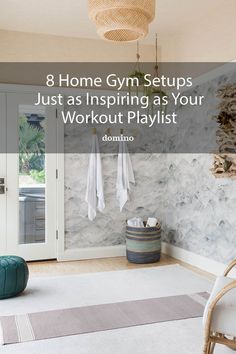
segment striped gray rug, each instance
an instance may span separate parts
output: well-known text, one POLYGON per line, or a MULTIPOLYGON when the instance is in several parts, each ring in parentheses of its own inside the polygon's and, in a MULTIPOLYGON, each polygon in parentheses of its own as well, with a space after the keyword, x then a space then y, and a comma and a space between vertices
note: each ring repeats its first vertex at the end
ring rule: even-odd
POLYGON ((187 319, 189 318, 202 317, 206 302, 209 296, 208 293, 198 293, 191 295, 184 295, 155 298, 97 305, 40 312, 0 317, 0 331, 2 338, 2 344, 8 344, 39 340, 88 333, 149 324, 161 322, 187 319))

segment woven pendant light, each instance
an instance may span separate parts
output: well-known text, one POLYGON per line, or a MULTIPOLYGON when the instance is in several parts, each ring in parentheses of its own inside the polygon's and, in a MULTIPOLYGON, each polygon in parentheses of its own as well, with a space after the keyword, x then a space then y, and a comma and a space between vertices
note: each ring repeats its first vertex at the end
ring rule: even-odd
POLYGON ((145 37, 148 32, 150 22, 154 19, 155 13, 155 0, 88 0, 89 8, 89 17, 96 25, 98 34, 103 38, 108 40, 120 42, 128 42, 137 40, 145 37))

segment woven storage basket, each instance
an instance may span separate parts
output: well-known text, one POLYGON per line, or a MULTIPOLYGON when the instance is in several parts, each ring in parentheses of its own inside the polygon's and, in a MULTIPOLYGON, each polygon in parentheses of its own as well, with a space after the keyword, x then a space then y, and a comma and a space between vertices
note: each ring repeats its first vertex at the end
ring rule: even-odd
POLYGON ((136 227, 126 226, 126 253, 128 261, 135 263, 151 263, 156 262, 160 260, 161 250, 161 227, 159 223, 154 227, 136 227))
POLYGON ((98 34, 105 39, 113 41, 132 41, 140 39, 146 36, 148 32, 148 24, 154 19, 155 13, 155 0, 89 0, 89 15, 91 20, 95 22, 98 34))

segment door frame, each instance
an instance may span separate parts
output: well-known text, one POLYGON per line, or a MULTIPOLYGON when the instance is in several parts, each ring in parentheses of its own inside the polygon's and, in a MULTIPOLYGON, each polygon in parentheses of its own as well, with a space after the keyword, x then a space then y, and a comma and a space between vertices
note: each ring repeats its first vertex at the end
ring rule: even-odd
MULTIPOLYGON (((0 129, 0 151, 6 151, 6 133, 5 135, 6 129, 6 96, 5 94, 0 92, 0 108, 1 106, 0 115, 0 121, 1 119, 3 129, 0 129)), ((0 209, 1 213, 0 218, 1 216, 0 231, 0 235, 6 235, 6 212, 7 208, 6 201, 7 200, 6 195, 6 191, 5 194, 1 194, 0 197, 0 209)), ((5 183, 4 187, 6 188, 6 154, 4 153, 0 153, 0 177, 4 178, 5 183)), ((0 243, 0 253, 3 254, 6 252, 6 236, 0 243)))
MULTIPOLYGON (((55 258, 59 259, 58 254, 64 251, 64 154, 53 154, 55 158, 56 164, 55 162, 56 186, 55 217, 55 221, 53 231, 55 238, 55 258)), ((7 94, 14 93, 12 94, 24 95, 35 94, 39 91, 51 95, 53 90, 46 87, 26 85, 4 84, 0 84, 0 101, 1 109, 0 113, 3 117, 3 129, 0 130, 0 142, 4 147, 0 146, 2 150, 7 146, 6 135, 4 134, 7 115, 7 94)), ((4 205, 1 217, 2 221, 0 227, 1 235, 5 235, 4 239, 0 242, 0 254, 6 254, 7 250, 6 238, 7 230, 7 187, 6 192, 0 199, 0 207, 4 205)), ((64 144, 63 136, 64 138, 64 129, 63 122, 58 121, 55 134, 57 142, 61 141, 59 145, 64 144)), ((6 154, 0 154, 0 177, 6 178, 1 170, 1 166, 5 165, 3 169, 7 175, 6 154)), ((55 106, 56 112, 64 108, 61 106, 55 106)), ((63 91, 55 88, 53 94, 63 91)), ((36 259, 41 260, 40 256, 36 259)), ((31 256, 26 258, 30 260, 31 256)), ((34 255, 31 260, 35 259, 34 255)), ((62 149, 58 151, 63 151, 62 149)))

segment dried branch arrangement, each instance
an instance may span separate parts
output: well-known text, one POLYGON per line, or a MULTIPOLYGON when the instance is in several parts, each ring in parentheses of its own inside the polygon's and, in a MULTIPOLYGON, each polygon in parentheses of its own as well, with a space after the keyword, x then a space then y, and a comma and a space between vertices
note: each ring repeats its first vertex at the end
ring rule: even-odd
POLYGON ((221 177, 236 178, 236 155, 234 154, 224 154, 220 155, 214 155, 214 164, 212 169, 211 170, 216 177, 221 177))
POLYGON ((218 90, 217 95, 221 100, 221 102, 219 105, 220 113, 216 118, 219 125, 219 129, 217 131, 217 142, 219 146, 219 151, 223 153, 219 155, 214 155, 214 164, 211 170, 216 177, 223 177, 236 178, 236 84, 232 84, 223 87, 218 90))

